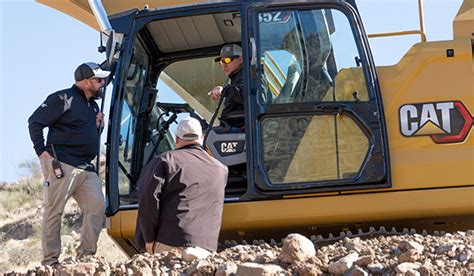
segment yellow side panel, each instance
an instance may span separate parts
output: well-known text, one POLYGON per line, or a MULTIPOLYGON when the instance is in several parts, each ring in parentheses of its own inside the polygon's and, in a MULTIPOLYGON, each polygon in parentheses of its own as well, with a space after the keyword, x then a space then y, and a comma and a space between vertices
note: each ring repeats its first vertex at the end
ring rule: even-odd
POLYGON ((466 39, 453 40, 455 41, 421 43, 414 45, 400 62, 394 66, 378 67, 377 72, 381 89, 387 126, 393 189, 429 188, 458 185, 474 185, 474 139, 471 132, 464 142, 455 144, 437 144, 428 136, 403 137, 400 131, 399 110, 402 105, 413 103, 423 103, 449 101, 462 101, 472 115, 474 111, 474 72, 471 41, 466 39), (447 57, 446 53, 447 49, 454 49, 454 57, 447 57))
MULTIPOLYGON (((74 18, 96 30, 100 29, 97 23, 87 0, 36 0, 40 3, 55 9, 74 18)), ((189 0, 117 0, 102 0, 103 5, 108 15, 110 15, 136 8, 137 9, 143 9, 147 4, 150 9, 157 8, 162 8, 168 6, 182 5, 187 4, 200 3, 204 3, 207 1, 189 0)))
MULTIPOLYGON (((449 216, 467 215, 474 216, 474 187, 459 188, 393 192, 344 195, 290 199, 257 201, 225 204, 221 231, 233 231, 293 226, 324 225, 343 223, 354 223, 374 221, 382 221, 406 219, 416 219, 449 216)), ((125 238, 130 239, 134 238, 136 223, 137 209, 128 211, 120 211, 108 220, 117 220, 122 224, 108 223, 108 233, 117 240, 125 238)))
POLYGON ((224 210, 222 230, 245 229, 252 229, 290 226, 321 225, 375 221, 383 221, 403 219, 411 219, 463 215, 474 215, 474 187, 459 188, 432 190, 408 191, 344 195, 308 198, 260 201, 226 204, 224 210))
POLYGON ((474 39, 474 0, 464 0, 464 1, 459 10, 454 20, 453 25, 453 35, 454 39, 474 39))

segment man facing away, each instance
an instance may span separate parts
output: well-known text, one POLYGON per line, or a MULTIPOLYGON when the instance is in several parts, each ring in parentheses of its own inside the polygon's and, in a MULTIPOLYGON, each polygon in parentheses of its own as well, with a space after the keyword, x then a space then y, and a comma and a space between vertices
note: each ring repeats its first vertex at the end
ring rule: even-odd
POLYGON ((223 95, 225 97, 224 106, 221 115, 221 120, 227 123, 231 128, 229 132, 242 132, 245 124, 245 120, 244 117, 233 117, 230 115, 239 113, 244 114, 244 103, 243 86, 242 67, 243 63, 242 56, 242 48, 236 44, 226 44, 221 49, 220 56, 214 60, 220 62, 224 74, 229 77, 229 82, 224 87, 220 86, 217 86, 210 90, 208 94, 214 100, 219 98, 223 95))
POLYGON ((202 149, 203 134, 199 120, 188 117, 179 122, 176 134, 176 145, 177 149, 163 153, 155 158, 143 169, 138 182, 139 192, 138 191, 139 202, 136 237, 138 243, 145 243, 146 251, 152 254, 173 249, 181 250, 185 247, 198 247, 211 251, 216 251, 222 216, 225 188, 228 172, 226 167, 202 149))
POLYGON ((68 199, 72 196, 77 202, 83 213, 83 219, 80 243, 77 249, 77 256, 96 254, 97 242, 105 218, 104 198, 101 188, 101 182, 91 162, 97 154, 99 147, 100 130, 103 125, 103 116, 94 100, 100 95, 101 91, 110 72, 102 70, 97 63, 83 63, 75 71, 75 84, 70 88, 59 91, 49 95, 45 101, 37 108, 28 120, 30 137, 40 161, 45 180, 44 187, 44 206, 41 230, 41 237, 43 257, 41 264, 46 265, 56 265, 61 251, 60 229, 61 225, 61 216, 68 199), (49 128, 46 145, 44 143, 43 131, 45 127, 49 128))

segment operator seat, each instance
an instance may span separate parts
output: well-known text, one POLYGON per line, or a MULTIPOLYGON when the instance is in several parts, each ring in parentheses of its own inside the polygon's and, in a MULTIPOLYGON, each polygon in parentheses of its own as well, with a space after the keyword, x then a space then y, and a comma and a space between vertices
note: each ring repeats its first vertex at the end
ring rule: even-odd
MULTIPOLYGON (((233 133, 229 132, 231 128, 228 124, 223 121, 220 123, 224 126, 214 127, 209 131, 205 144, 208 152, 215 158, 228 167, 228 179, 226 187, 226 196, 236 196, 238 197, 245 193, 247 185, 246 150, 245 132, 233 133)), ((244 116, 244 114, 240 114, 236 116, 244 116)))
MULTIPOLYGON (((205 145, 210 152, 212 156, 228 167, 246 163, 246 147, 245 134, 243 131, 238 133, 230 133, 231 126, 221 119, 221 126, 211 128, 207 137, 205 145)), ((229 114, 228 117, 231 118, 240 118, 245 115, 239 111, 239 114, 229 114)))

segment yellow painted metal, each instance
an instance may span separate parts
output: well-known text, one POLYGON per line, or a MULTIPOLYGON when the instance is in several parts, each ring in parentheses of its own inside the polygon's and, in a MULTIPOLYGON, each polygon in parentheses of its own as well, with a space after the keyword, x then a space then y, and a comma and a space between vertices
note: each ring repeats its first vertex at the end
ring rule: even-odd
MULTIPOLYGON (((222 226, 222 231, 240 231, 278 227, 316 225, 323 225, 404 219, 416 219, 449 216, 474 215, 474 187, 464 187, 460 188, 374 193, 356 194, 341 196, 331 196, 274 200, 236 203, 225 203, 222 226)), ((115 216, 120 216, 122 235, 114 238, 122 238, 133 239, 136 225, 137 210, 119 211, 115 216)), ((109 229, 109 233, 118 233, 115 229, 109 229)), ((109 224, 113 227, 120 227, 115 224, 109 224)))
POLYGON ((424 33, 424 19, 423 4, 423 0, 418 0, 418 7, 419 17, 420 31, 422 35, 422 41, 425 42, 426 42, 426 35, 424 33), (424 40, 423 38, 424 36, 424 40))
POLYGON ((454 20, 453 25, 453 35, 454 39, 474 39, 474 0, 464 0, 464 1, 459 10, 454 20))
MULTIPOLYGON (((419 219, 429 217, 467 215, 474 216, 474 139, 471 134, 463 143, 445 145, 435 144, 428 136, 412 137, 401 136, 398 110, 403 104, 453 100, 462 101, 472 115, 474 111, 474 66, 472 52, 472 39, 474 16, 474 0, 465 0, 454 21, 454 41, 420 43, 413 46, 396 65, 376 68, 382 95, 388 134, 392 188, 366 191, 350 191, 310 197, 225 204, 222 231, 240 231, 250 229, 270 228, 296 225, 321 225, 367 221, 408 219, 419 219), (446 57, 446 49, 454 49, 454 57, 446 57), (456 185, 461 187, 445 189, 445 187, 456 185)), ((86 0, 37 0, 41 3, 63 12, 98 30, 99 29, 86 0)), ((135 231, 136 210, 118 212, 107 220, 108 233, 113 236, 121 247, 125 247, 127 243, 122 238, 133 239, 135 231)), ((189 0, 168 1, 146 0, 133 1, 121 0, 103 0, 104 6, 109 15, 133 8, 142 8, 147 4, 150 8, 202 2, 189 0)), ((420 11, 420 30, 370 35, 370 37, 393 35, 420 34, 425 42, 422 7, 420 11)))
POLYGON ((410 31, 389 32, 383 33, 369 34, 368 36, 369 38, 384 37, 394 36, 409 35, 418 34, 421 36, 421 40, 424 41, 426 41, 426 35, 422 32, 418 30, 412 30, 410 31))
POLYGON ((405 104, 450 101, 461 101, 469 109, 470 113, 474 114, 474 71, 471 41, 466 38, 452 41, 419 43, 411 48, 398 64, 392 66, 378 67, 377 71, 382 94, 390 149, 390 162, 393 190, 404 189, 434 188, 455 185, 474 185, 474 138, 471 134, 463 143, 451 144, 435 144, 429 136, 405 137, 400 133, 399 112, 400 107, 405 104), (445 49, 454 49, 454 57, 447 57, 445 49))
MULTIPOLYGON (((97 30, 100 30, 87 0, 36 0, 40 3, 55 9, 70 16, 91 27, 97 30)), ((120 0, 102 0, 103 5, 108 15, 110 15, 135 8, 142 9, 147 5, 150 9, 171 6, 190 4, 204 3, 207 1, 197 0, 120 0)))

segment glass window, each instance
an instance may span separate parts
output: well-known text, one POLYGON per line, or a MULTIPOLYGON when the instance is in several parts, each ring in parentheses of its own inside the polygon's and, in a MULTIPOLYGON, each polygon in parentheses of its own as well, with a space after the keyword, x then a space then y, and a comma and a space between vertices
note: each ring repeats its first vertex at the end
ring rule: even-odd
POLYGON ((259 58, 261 71, 260 82, 260 102, 267 104, 324 101, 367 101, 369 97, 357 47, 349 21, 343 13, 335 9, 297 10, 263 12, 259 14, 259 58))
POLYGON ((270 181, 274 184, 279 184, 299 182, 311 182, 328 180, 351 179, 357 176, 368 151, 369 145, 368 139, 351 117, 347 116, 325 115, 309 115, 307 116, 279 117, 270 117, 262 120, 263 140, 263 161, 266 173, 270 181))
MULTIPOLYGON (((272 104, 349 101, 356 102, 369 100, 364 73, 362 69, 357 45, 348 18, 340 11, 333 9, 317 9, 313 10, 284 10, 259 13, 259 73, 259 102, 268 105, 272 104)), ((311 114, 312 110, 307 110, 304 114, 295 113, 290 115, 265 114, 261 122, 261 133, 263 158, 262 163, 266 174, 270 182, 275 185, 297 183, 322 182, 353 179, 359 175, 369 149, 369 140, 366 134, 357 123, 356 118, 348 115, 318 114, 311 114)), ((302 105, 302 111, 306 105, 302 105)))
POLYGON ((148 68, 148 57, 139 43, 136 44, 133 55, 132 60, 128 69, 126 81, 124 87, 121 116, 119 140, 118 158, 120 167, 118 184, 120 199, 120 204, 127 204, 136 203, 135 188, 135 183, 129 177, 132 173, 135 151, 135 139, 137 134, 135 130, 140 110, 140 105, 144 89, 148 68))

